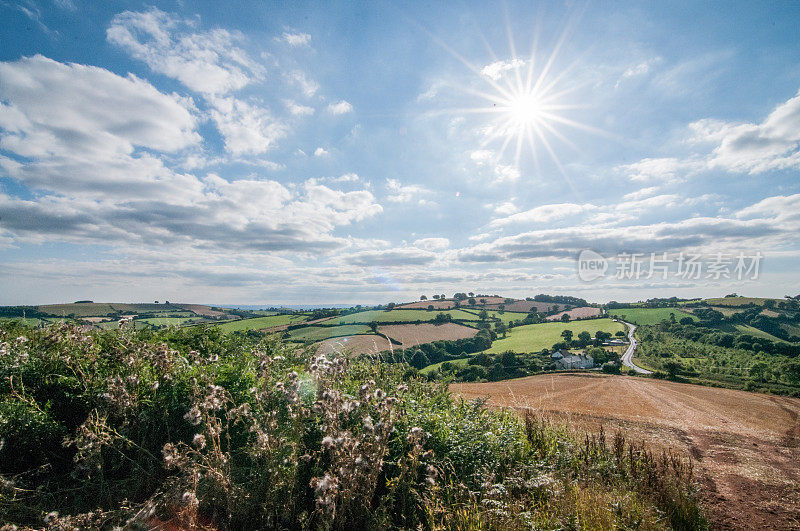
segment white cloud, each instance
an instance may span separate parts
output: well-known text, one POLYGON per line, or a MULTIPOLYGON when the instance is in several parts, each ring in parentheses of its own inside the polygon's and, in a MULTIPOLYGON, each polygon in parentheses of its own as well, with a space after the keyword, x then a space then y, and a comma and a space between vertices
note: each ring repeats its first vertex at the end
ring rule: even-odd
POLYGON ((514 166, 508 165, 504 165, 500 164, 500 165, 495 166, 494 170, 495 178, 494 182, 497 183, 508 182, 512 182, 518 180, 521 176, 518 168, 514 166))
POLYGON ((703 163, 699 161, 687 160, 683 160, 676 158, 669 157, 667 158, 646 158, 634 163, 620 166, 616 169, 625 172, 631 181, 646 182, 651 181, 674 182, 679 182, 685 180, 685 178, 703 167, 703 163))
POLYGON ((225 141, 226 149, 235 155, 264 153, 279 139, 286 135, 287 126, 273 118, 268 110, 239 99, 228 97, 228 98, 213 98, 214 108, 210 113, 225 141))
POLYGON ((450 245, 449 239, 440 237, 433 237, 429 238, 425 238, 419 239, 414 241, 414 246, 425 250, 431 251, 435 251, 447 249, 450 245))
POLYGON ((287 43, 292 46, 304 46, 309 44, 311 39, 311 35, 306 33, 294 33, 284 32, 279 39, 287 43))
POLYGON ((331 182, 358 182, 361 178, 355 173, 348 173, 340 176, 331 178, 331 182))
POLYGON ((335 115, 339 115, 348 113, 353 111, 353 106, 348 102, 343 100, 336 103, 329 104, 327 108, 328 112, 335 115))
POLYGON ((519 208, 511 201, 508 201, 492 206, 494 214, 500 216, 509 216, 518 212, 519 208))
POLYGON ((658 191, 658 187, 654 186, 652 187, 647 187, 628 193, 623 196, 623 200, 628 201, 632 201, 646 198, 651 196, 658 191))
POLYGON ((587 204, 562 203, 556 204, 543 205, 526 211, 520 212, 504 217, 492 220, 489 224, 492 227, 500 227, 513 224, 529 224, 544 223, 598 209, 595 205, 587 204))
POLYGON ((740 173, 758 174, 766 171, 800 167, 800 92, 794 97, 776 107, 761 124, 749 123, 732 123, 713 120, 700 120, 690 125, 696 142, 711 142, 716 145, 708 160, 710 166, 740 173))
POLYGON ((287 74, 288 79, 293 83, 300 87, 301 90, 306 97, 313 97, 319 89, 319 84, 312 79, 309 79, 303 71, 296 70, 287 74))
POLYGON ((141 12, 126 11, 115 16, 106 32, 108 41, 121 47, 136 59, 143 61, 153 70, 178 80, 192 90, 208 95, 218 95, 241 89, 253 80, 263 76, 263 67, 251 59, 245 51, 236 45, 243 38, 237 33, 219 29, 202 32, 195 31, 194 22, 181 20, 156 8, 141 12))
MULTIPOLYGON (((115 247, 119 249, 168 249, 176 253, 191 249, 248 251, 253 252, 285 251, 320 252, 351 245, 349 240, 331 235, 335 228, 378 214, 383 209, 366 189, 343 193, 310 180, 292 189, 272 180, 242 179, 230 181, 212 174, 204 178, 174 171, 165 165, 165 152, 184 161, 187 150, 196 148, 201 138, 197 135, 195 111, 190 100, 162 93, 136 76, 122 77, 97 67, 61 63, 39 56, 0 64, 0 148, 23 160, 0 156, 3 173, 37 191, 31 200, 0 193, 0 232, 3 241, 64 241, 115 247)), ((233 150, 253 150, 252 142, 262 141, 228 131, 227 137, 241 142, 233 150)), ((236 100, 217 102, 220 107, 231 104, 230 114, 245 123, 249 118, 236 100)))
POLYGON ((489 161, 494 157, 494 152, 487 150, 484 149, 480 150, 475 150, 470 153, 470 158, 478 164, 483 164, 489 161))
POLYGON ((387 179, 386 184, 390 194, 387 198, 388 201, 400 203, 411 201, 415 196, 424 194, 427 195, 431 193, 429 190, 424 187, 417 185, 403 185, 398 179, 387 179))
POLYGON ((525 62, 520 59, 516 58, 509 61, 497 61, 487 65, 481 69, 481 74, 493 80, 499 80, 506 71, 524 66, 525 62))
POLYGON ((313 107, 302 105, 297 103, 292 100, 286 100, 285 103, 287 110, 292 114, 296 116, 306 116, 313 115, 315 111, 313 107))
POLYGON ((314 152, 314 156, 320 157, 329 155, 329 152, 325 149, 321 147, 317 147, 315 151, 314 152))

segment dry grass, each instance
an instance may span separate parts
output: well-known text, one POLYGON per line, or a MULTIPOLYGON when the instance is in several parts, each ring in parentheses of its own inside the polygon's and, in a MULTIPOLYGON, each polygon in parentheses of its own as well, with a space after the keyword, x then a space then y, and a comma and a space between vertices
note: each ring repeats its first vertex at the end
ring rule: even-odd
POLYGON ((357 335, 351 336, 327 339, 316 344, 318 347, 318 355, 327 355, 335 353, 351 352, 353 354, 375 354, 385 350, 390 350, 392 347, 389 341, 383 337, 376 335, 357 335))
POLYGON ((474 337, 479 330, 473 328, 467 327, 454 323, 448 323, 437 325, 424 323, 425 324, 392 325, 380 326, 378 331, 401 343, 401 348, 406 348, 417 345, 440 340, 454 340, 474 337))
POLYGON ((584 319, 601 315, 601 311, 599 308, 591 307, 578 307, 566 311, 560 312, 554 315, 547 317, 547 320, 553 321, 560 320, 564 314, 569 315, 570 319, 584 319))
POLYGON ((674 448, 691 454, 696 460, 704 482, 704 496, 713 520, 719 528, 738 528, 746 521, 755 528, 799 528, 800 518, 800 400, 731 390, 631 377, 583 375, 541 375, 521 379, 490 383, 451 384, 451 390, 467 398, 490 396, 489 404, 539 411, 551 418, 567 420, 574 426, 596 431, 601 427, 624 430, 630 437, 640 437, 655 446, 674 448))

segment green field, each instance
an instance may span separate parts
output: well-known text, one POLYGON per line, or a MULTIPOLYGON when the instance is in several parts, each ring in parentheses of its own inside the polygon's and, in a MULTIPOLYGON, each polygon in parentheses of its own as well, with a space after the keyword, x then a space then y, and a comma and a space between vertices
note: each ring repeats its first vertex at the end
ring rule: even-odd
POLYGON ((638 325, 650 325, 657 324, 662 321, 670 319, 670 314, 674 314, 676 321, 685 317, 689 317, 696 321, 696 317, 686 311, 675 308, 625 308, 623 309, 617 309, 609 310, 609 315, 616 315, 625 320, 638 325))
POLYGON ((289 341, 301 342, 310 341, 320 341, 328 338, 364 334, 372 334, 371 329, 366 325, 354 324, 349 325, 335 326, 329 327, 311 326, 300 328, 290 331, 289 341))
POLYGON ((463 320, 478 321, 478 316, 463 310, 433 311, 409 309, 387 311, 381 310, 370 310, 336 317, 326 322, 326 324, 338 324, 369 323, 374 321, 380 323, 395 322, 432 321, 440 313, 450 314, 454 320, 463 320))
POLYGON ((181 312, 186 312, 184 308, 170 304, 138 303, 134 304, 122 303, 70 303, 64 304, 41 305, 37 307, 39 311, 58 317, 65 316, 72 314, 78 317, 105 316, 120 311, 124 313, 149 313, 170 311, 181 312))
POLYGON ((510 350, 520 353, 527 352, 536 352, 546 348, 549 349, 554 344, 562 340, 561 334, 564 329, 571 330, 575 336, 584 331, 589 332, 593 337, 596 331, 610 332, 613 336, 617 331, 625 331, 626 327, 621 323, 605 318, 588 320, 574 321, 567 323, 555 322, 527 325, 510 329, 507 338, 496 340, 486 353, 500 353, 510 350))
POLYGON ((153 326, 179 326, 197 317, 196 316, 190 317, 160 317, 141 319, 136 319, 137 322, 142 323, 146 323, 153 326))
POLYGON ((703 301, 709 305, 718 306, 742 306, 750 304, 763 305, 765 301, 769 300, 778 301, 782 299, 772 299, 756 297, 730 297, 728 298, 716 298, 706 299, 703 301))
MULTIPOLYGON (((498 311, 487 311, 489 317, 493 319, 499 319, 502 323, 507 325, 511 321, 519 321, 525 318, 528 314, 524 312, 514 312, 506 311, 502 313, 498 311)), ((475 309, 474 313, 477 314, 481 311, 475 309)))
POLYGON ((238 331, 257 330, 280 326, 302 321, 308 318, 306 315, 298 314, 285 314, 281 315, 274 315, 227 322, 215 325, 225 333, 229 333, 238 331))
POLYGON ((0 317, 0 321, 11 321, 23 323, 27 326, 35 327, 40 325, 43 321, 47 325, 48 321, 44 319, 36 318, 9 317, 0 317))
MULTIPOLYGON (((437 370, 443 363, 447 363, 447 361, 429 365, 420 370, 420 373, 426 375, 437 370)), ((466 367, 470 358, 460 358, 462 359, 450 360, 449 363, 455 367, 462 368, 466 367)))

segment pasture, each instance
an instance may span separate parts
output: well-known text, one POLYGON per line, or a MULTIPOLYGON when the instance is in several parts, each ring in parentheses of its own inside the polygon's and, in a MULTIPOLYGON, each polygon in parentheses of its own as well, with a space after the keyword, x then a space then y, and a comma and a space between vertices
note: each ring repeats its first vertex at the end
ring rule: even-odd
POLYGON ((494 341, 491 348, 485 352, 490 353, 501 353, 509 350, 520 353, 527 352, 537 352, 543 349, 549 349, 554 344, 563 340, 561 334, 563 330, 571 330, 575 336, 584 331, 589 332, 593 337, 597 330, 614 334, 618 331, 625 331, 626 327, 621 323, 605 318, 570 322, 566 323, 558 322, 535 324, 516 327, 509 330, 506 338, 494 341))
POLYGON ((289 314, 275 315, 232 321, 214 325, 225 333, 240 332, 251 330, 262 330, 279 326, 287 325, 307 319, 307 315, 289 314))
POLYGON ((613 309, 608 311, 608 315, 615 315, 622 319, 637 325, 653 325, 665 320, 670 320, 670 314, 674 314, 677 321, 685 317, 689 317, 696 321, 698 319, 690 313, 677 308, 624 308, 622 309, 613 309))
POLYGON ((459 320, 478 321, 478 316, 463 310, 433 311, 414 309, 396 309, 391 311, 379 310, 371 310, 335 317, 326 322, 329 324, 353 324, 357 323, 366 324, 373 322, 383 323, 392 322, 432 321, 440 313, 449 314, 455 320, 459 320))

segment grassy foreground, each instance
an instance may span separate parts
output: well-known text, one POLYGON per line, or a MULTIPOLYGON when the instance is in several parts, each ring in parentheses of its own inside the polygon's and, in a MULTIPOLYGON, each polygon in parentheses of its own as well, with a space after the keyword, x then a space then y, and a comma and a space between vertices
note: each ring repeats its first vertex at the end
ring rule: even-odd
POLYGON ((65 325, 37 330, 0 324, 0 522, 34 528, 132 528, 257 529, 382 529, 387 528, 460 529, 595 529, 599 528, 704 529, 690 463, 670 454, 654 455, 623 437, 580 437, 565 427, 553 426, 529 414, 526 418, 455 399, 445 387, 418 380, 407 366, 388 365, 365 359, 320 356, 270 340, 257 342, 211 329, 87 332, 65 325))

